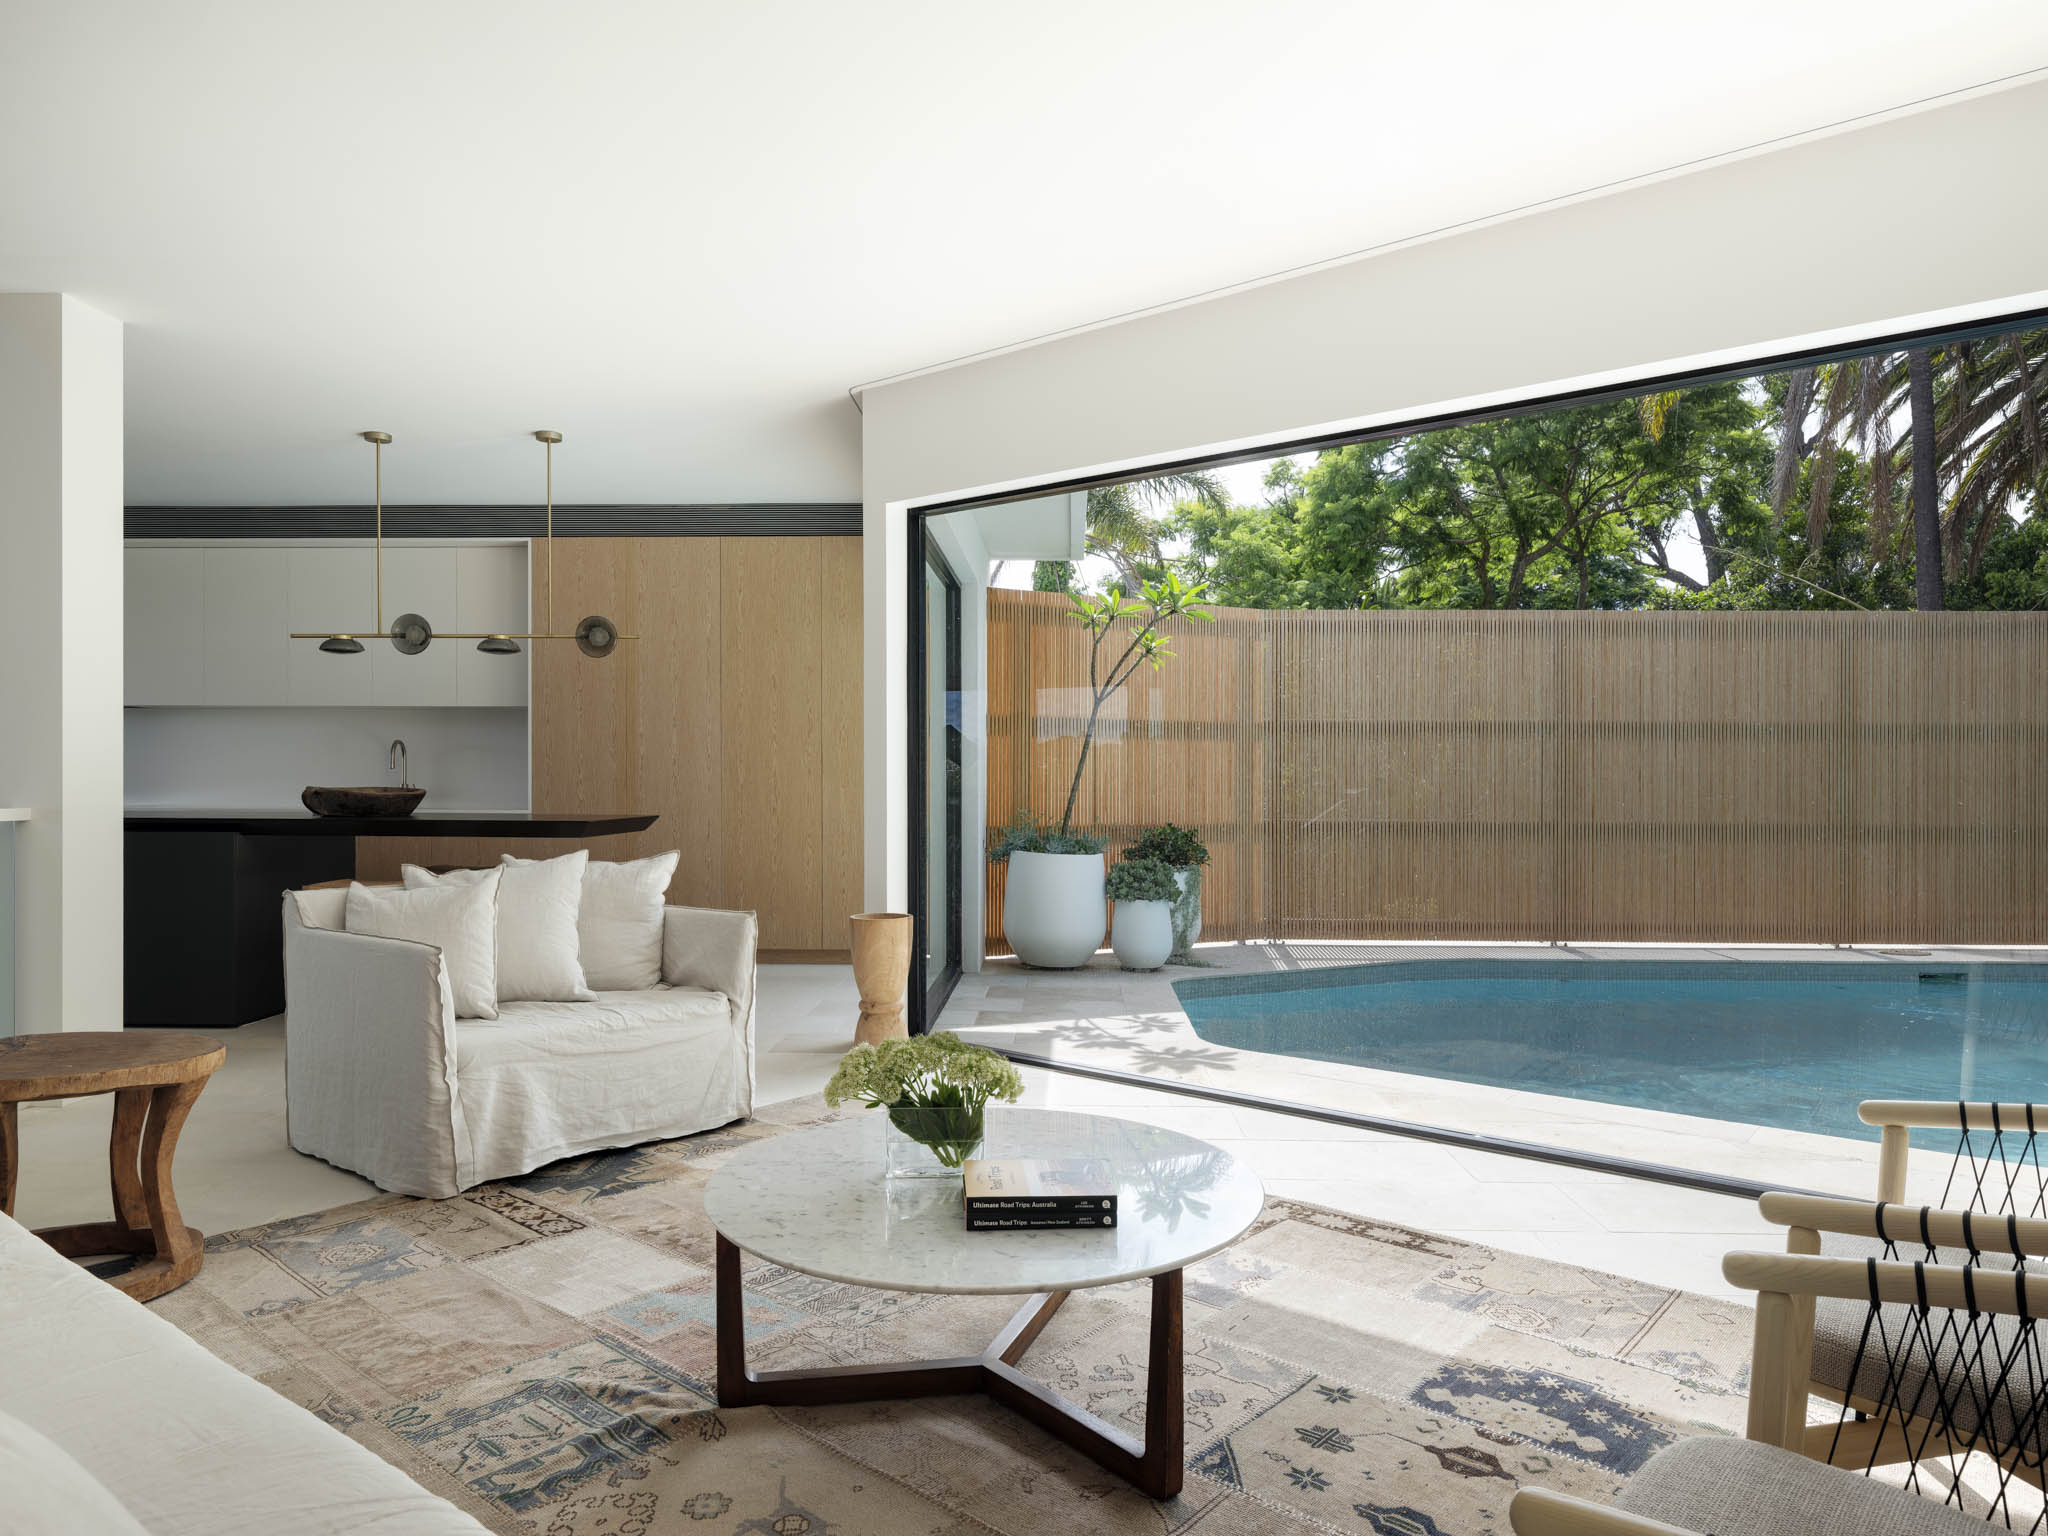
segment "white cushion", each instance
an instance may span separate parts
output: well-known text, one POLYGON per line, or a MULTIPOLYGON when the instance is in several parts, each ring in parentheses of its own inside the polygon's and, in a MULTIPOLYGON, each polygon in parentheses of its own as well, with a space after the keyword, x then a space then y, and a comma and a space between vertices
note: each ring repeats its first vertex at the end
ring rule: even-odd
POLYGON ((0 1489, 4 1489, 5 1513, 0 1515, 0 1527, 10 1536, 76 1536, 85 1531, 97 1536, 148 1536, 144 1528, 112 1494, 64 1450, 29 1425, 0 1412, 0 1489))
MULTIPOLYGON (((25 1419, 72 1457, 156 1536, 484 1536, 484 1527, 327 1423, 216 1356, 168 1322, 164 1311, 199 1317, 214 1301, 193 1291, 172 1294, 167 1307, 140 1305, 61 1256, 8 1217, 0 1216, 0 1410, 25 1419)), ((17 1478, 0 1472, 0 1531, 10 1531, 17 1478)), ((75 1520, 57 1528, 72 1536, 124 1528, 75 1520)))
POLYGON ((485 879, 419 889, 375 888, 352 882, 348 889, 345 911, 346 930, 424 944, 441 951, 458 1018, 497 1018, 497 937, 496 908, 500 871, 484 871, 485 879))
POLYGON ((579 915, 583 899, 587 849, 546 860, 508 860, 496 870, 458 869, 439 875, 411 863, 401 866, 405 889, 424 889, 443 884, 474 884, 488 877, 500 877, 497 901, 497 1000, 584 1001, 591 997, 579 959, 579 915))
MULTIPOLYGON (((581 961, 586 985, 598 991, 646 990, 660 985, 665 893, 679 861, 679 851, 673 850, 625 863, 591 860, 585 868, 583 899, 578 923, 581 961)), ((507 854, 502 862, 509 867, 526 862, 507 854)))

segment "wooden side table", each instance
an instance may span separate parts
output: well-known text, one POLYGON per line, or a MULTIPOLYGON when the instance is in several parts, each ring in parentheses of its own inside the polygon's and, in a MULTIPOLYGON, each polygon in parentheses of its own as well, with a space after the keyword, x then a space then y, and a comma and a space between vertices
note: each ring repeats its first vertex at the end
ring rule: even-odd
POLYGON ((114 1221, 40 1229, 35 1234, 67 1257, 128 1253, 152 1255, 109 1283, 143 1302, 176 1288, 200 1271, 203 1235, 182 1222, 172 1185, 171 1165, 180 1130, 209 1077, 225 1061, 225 1046, 197 1033, 112 1031, 31 1034, 0 1038, 0 1211, 13 1215, 19 1159, 17 1106, 24 1102, 106 1093, 115 1094, 109 1154, 114 1221))

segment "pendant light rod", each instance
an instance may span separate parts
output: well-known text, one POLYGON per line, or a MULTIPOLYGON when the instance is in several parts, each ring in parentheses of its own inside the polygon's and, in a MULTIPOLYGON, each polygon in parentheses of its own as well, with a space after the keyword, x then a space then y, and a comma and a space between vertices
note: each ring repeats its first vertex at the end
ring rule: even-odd
POLYGON ((391 434, 379 431, 364 431, 359 435, 372 444, 375 457, 374 485, 375 513, 375 580, 376 632, 382 634, 384 630, 381 602, 381 449, 391 441, 391 434))
POLYGON ((545 528, 546 546, 544 613, 544 623, 547 631, 553 633, 552 526, 552 447, 563 440, 561 432, 550 430, 538 430, 532 435, 544 444, 546 457, 545 482, 546 514, 545 528))

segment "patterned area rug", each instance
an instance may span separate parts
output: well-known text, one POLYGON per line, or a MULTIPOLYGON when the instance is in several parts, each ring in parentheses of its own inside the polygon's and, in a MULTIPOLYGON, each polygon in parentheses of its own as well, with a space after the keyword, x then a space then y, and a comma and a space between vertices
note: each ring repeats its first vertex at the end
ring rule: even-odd
MULTIPOLYGON (((441 1202, 393 1196, 210 1238, 202 1275, 152 1306, 229 1362, 316 1413, 498 1531, 556 1536, 1065 1536, 1074 1531, 1244 1536, 1316 1530, 1428 1536, 1507 1531, 1506 1504, 1518 1485, 1541 1485, 1605 1500, 1655 1450, 1685 1432, 1739 1431, 1751 1325, 1746 1308, 1278 1199, 1250 1235, 1186 1275, 1187 1489, 1173 1504, 1159 1505, 981 1397, 814 1409, 717 1409, 714 1400, 712 1245, 700 1191, 721 1160, 746 1142, 837 1117, 813 1098, 767 1108, 756 1121, 679 1141, 583 1157, 441 1202)), ((977 1353, 1018 1304, 1013 1298, 911 1296, 858 1290, 755 1262, 746 1274, 751 1360, 759 1369, 977 1353)), ((1142 1433, 1147 1289, 1142 1283, 1076 1294, 1023 1361, 1028 1371, 1105 1419, 1142 1433)))

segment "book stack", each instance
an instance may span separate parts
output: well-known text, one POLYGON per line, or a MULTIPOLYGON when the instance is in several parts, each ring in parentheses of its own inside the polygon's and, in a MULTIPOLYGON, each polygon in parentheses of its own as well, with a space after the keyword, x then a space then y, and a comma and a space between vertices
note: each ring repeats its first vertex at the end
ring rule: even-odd
POLYGON ((968 1231, 1107 1228, 1117 1225, 1117 1193, 1106 1164, 1096 1160, 996 1159, 967 1159, 963 1167, 963 1207, 968 1231))

